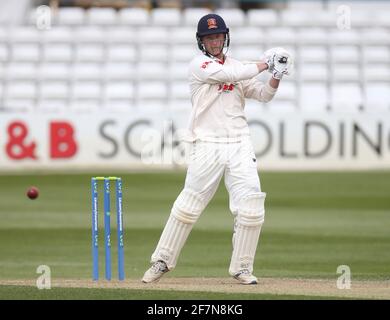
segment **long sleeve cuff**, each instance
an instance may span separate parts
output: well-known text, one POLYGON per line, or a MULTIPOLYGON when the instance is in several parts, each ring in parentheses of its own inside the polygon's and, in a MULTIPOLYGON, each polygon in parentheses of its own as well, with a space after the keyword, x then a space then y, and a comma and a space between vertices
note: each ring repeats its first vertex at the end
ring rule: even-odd
POLYGON ((276 93, 277 89, 270 86, 271 85, 267 82, 264 86, 261 95, 261 100, 265 102, 272 100, 272 99, 276 93))

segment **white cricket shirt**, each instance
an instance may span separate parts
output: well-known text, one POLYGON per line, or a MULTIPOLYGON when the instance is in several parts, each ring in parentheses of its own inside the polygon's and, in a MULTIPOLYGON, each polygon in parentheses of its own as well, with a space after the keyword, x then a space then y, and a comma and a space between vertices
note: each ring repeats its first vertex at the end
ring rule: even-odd
POLYGON ((255 78, 259 73, 257 66, 254 62, 244 63, 227 56, 224 63, 216 59, 202 54, 195 57, 191 62, 189 68, 189 77, 192 107, 188 133, 186 140, 191 141, 198 140, 216 142, 232 142, 241 141, 242 137, 250 135, 246 117, 244 112, 245 102, 245 98, 251 98, 263 102, 267 102, 271 100, 276 93, 276 89, 272 88, 269 84, 265 84, 255 78))

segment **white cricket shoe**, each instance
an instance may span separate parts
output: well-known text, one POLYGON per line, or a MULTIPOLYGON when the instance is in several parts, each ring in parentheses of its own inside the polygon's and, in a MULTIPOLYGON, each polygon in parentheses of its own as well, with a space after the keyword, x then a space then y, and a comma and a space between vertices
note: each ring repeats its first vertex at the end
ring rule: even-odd
POLYGON ((240 282, 240 283, 245 285, 256 284, 258 283, 258 279, 253 275, 250 273, 248 269, 245 269, 241 270, 232 277, 240 282))
POLYGON ((165 273, 169 271, 168 267, 164 261, 158 260, 160 261, 155 262, 145 273, 142 279, 142 282, 147 283, 157 282, 165 273))

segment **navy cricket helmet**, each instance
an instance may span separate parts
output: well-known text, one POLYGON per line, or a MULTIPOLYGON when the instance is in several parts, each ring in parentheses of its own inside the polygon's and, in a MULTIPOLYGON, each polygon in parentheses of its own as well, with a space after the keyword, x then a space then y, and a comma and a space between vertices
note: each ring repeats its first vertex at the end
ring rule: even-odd
POLYGON ((229 47, 230 42, 229 29, 226 25, 222 17, 216 14, 207 14, 199 20, 197 28, 196 37, 199 49, 205 53, 207 53, 203 43, 202 42, 202 37, 213 34, 225 34, 225 40, 224 47, 229 47))

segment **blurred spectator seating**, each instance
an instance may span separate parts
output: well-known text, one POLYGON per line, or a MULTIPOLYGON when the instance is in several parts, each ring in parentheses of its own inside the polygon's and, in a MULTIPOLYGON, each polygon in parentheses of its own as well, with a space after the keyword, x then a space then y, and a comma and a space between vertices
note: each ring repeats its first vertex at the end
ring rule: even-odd
MULTIPOLYGON (((108 8, 93 8, 86 10, 75 7, 66 7, 58 10, 53 17, 51 29, 45 30, 36 29, 34 11, 26 17, 26 24, 12 27, 0 24, 0 103, 7 109, 32 111, 41 110, 60 112, 68 110, 87 112, 101 109, 125 111, 140 105, 158 103, 157 109, 165 107, 176 110, 190 107, 188 81, 188 63, 198 51, 195 35, 197 22, 202 15, 212 12, 206 8, 160 8, 149 10, 142 8, 126 8, 119 10, 108 8)), ((277 46, 284 47, 293 53, 295 58, 295 71, 293 75, 284 79, 274 100, 275 108, 265 108, 258 103, 260 109, 278 112, 303 111, 332 111, 339 112, 390 111, 390 1, 346 1, 331 0, 326 2, 291 1, 284 10, 262 9, 251 9, 246 12, 236 8, 221 8, 215 11, 222 15, 230 28, 231 44, 228 54, 242 61, 260 60, 265 50, 277 46), (337 28, 340 5, 349 5, 353 13, 351 17, 351 28, 337 28)), ((270 75, 265 71, 258 78, 266 82, 270 75)), ((256 102, 250 101, 248 105, 250 110, 256 102)))

